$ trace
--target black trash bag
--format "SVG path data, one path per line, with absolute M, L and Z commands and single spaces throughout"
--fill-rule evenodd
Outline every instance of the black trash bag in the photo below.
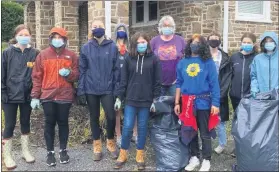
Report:
M 180 126 L 178 122 L 178 118 L 175 114 L 173 109 L 174 109 L 174 96 L 162 96 L 155 101 L 156 112 L 151 119 L 149 125 L 150 136 L 152 145 L 155 153 L 156 161 L 156 171 L 178 171 L 184 168 L 188 164 L 189 158 L 189 148 L 180 142 Z
M 271 92 L 265 93 L 261 93 L 257 95 L 256 99 L 249 98 L 247 97 L 242 99 L 236 111 L 237 118 L 233 121 L 232 128 L 232 134 L 234 138 L 235 142 L 236 152 L 235 150 L 237 162 L 235 171 L 278 171 L 278 138 L 278 111 L 279 107 L 278 93 L 274 90 Z

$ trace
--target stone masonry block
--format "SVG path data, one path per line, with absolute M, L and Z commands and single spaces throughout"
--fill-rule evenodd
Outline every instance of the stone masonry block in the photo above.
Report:
M 221 16 L 221 9 L 220 5 L 210 5 L 212 6 L 208 6 L 207 15 L 207 19 L 213 19 L 220 18 Z

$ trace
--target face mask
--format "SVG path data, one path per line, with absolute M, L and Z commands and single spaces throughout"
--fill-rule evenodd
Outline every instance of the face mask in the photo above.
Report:
M 100 38 L 105 35 L 105 29 L 103 28 L 94 28 L 96 29 L 92 30 L 92 33 L 94 37 Z
M 144 53 L 147 49 L 147 43 L 138 43 L 137 45 L 137 49 L 138 53 Z
M 208 42 L 210 46 L 210 47 L 214 48 L 219 47 L 219 46 L 221 43 L 221 41 L 219 40 L 209 40 Z
M 59 48 L 63 46 L 64 45 L 64 41 L 61 39 L 52 39 L 51 45 L 52 44 L 55 48 Z
M 163 34 L 164 35 L 169 36 L 167 35 L 172 35 L 174 32 L 172 28 L 168 27 L 163 27 L 161 30 Z
M 192 43 L 190 44 L 191 52 L 195 54 L 199 54 L 200 46 L 199 44 L 194 44 Z
M 117 38 L 123 39 L 127 37 L 127 36 L 126 32 L 122 31 L 118 31 L 117 34 Z
M 246 52 L 251 52 L 253 49 L 253 45 L 251 44 L 242 44 L 241 47 L 242 50 Z
M 16 38 L 17 42 L 21 45 L 26 45 L 30 43 L 31 37 L 27 36 L 17 36 Z
M 273 51 L 275 48 L 276 47 L 275 42 L 266 42 L 264 46 L 267 51 Z

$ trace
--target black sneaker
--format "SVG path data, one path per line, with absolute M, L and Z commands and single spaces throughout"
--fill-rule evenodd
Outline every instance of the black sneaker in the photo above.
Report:
M 50 166 L 55 166 L 56 164 L 56 160 L 54 155 L 54 151 L 51 151 L 47 153 L 47 165 Z
M 59 154 L 60 162 L 61 164 L 65 164 L 69 162 L 69 157 L 67 153 L 67 151 L 65 148 L 64 150 L 60 150 Z

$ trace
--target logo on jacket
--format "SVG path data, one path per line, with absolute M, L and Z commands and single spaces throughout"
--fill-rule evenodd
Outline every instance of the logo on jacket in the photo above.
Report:
M 201 70 L 199 64 L 195 63 L 191 63 L 193 64 L 189 64 L 186 70 L 187 74 L 192 77 L 194 77 L 198 75 L 198 74 Z
M 69 59 L 72 57 L 68 56 L 64 56 Z
M 32 68 L 34 67 L 35 63 L 33 62 L 27 62 L 27 67 Z

